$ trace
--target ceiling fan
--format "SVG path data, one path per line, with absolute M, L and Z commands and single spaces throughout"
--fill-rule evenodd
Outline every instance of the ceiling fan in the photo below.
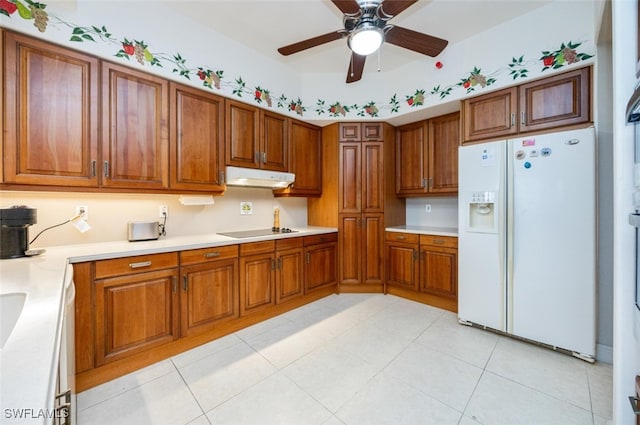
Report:
M 346 81 L 350 83 L 361 79 L 365 62 L 366 56 L 374 52 L 385 42 L 433 57 L 438 55 L 448 44 L 446 40 L 405 28 L 388 24 L 389 20 L 419 0 L 330 0 L 344 15 L 343 20 L 344 28 L 279 48 L 278 52 L 286 56 L 339 39 L 346 37 L 348 46 L 352 50 L 352 54 Z

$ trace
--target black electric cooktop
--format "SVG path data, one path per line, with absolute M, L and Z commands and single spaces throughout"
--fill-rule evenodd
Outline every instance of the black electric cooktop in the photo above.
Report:
M 298 231 L 287 228 L 269 228 L 267 229 L 257 229 L 240 231 L 222 232 L 218 232 L 217 234 L 230 237 L 239 238 L 245 238 L 272 235 L 294 233 Z

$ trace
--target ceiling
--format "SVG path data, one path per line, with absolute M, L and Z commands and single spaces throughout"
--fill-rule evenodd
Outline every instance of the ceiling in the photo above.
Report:
M 276 51 L 279 47 L 343 28 L 341 12 L 330 0 L 171 0 L 164 3 L 174 10 L 195 20 L 226 36 L 302 73 L 346 73 L 351 53 L 346 45 L 346 39 L 337 40 L 290 56 L 282 56 Z M 420 0 L 389 21 L 393 24 L 448 40 L 451 45 L 551 2 L 551 0 Z M 382 71 L 394 69 L 428 57 L 390 44 L 384 44 L 380 51 L 380 67 Z M 378 55 L 373 54 L 365 65 L 363 81 L 368 73 L 378 69 Z

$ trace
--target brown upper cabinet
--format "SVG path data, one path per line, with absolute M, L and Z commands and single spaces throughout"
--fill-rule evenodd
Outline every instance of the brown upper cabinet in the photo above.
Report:
M 225 115 L 226 165 L 251 168 L 259 168 L 277 171 L 288 171 L 287 162 L 288 118 L 244 103 L 227 99 L 226 104 L 226 111 Z
M 289 135 L 289 146 L 288 150 L 289 160 L 289 171 L 295 174 L 295 182 L 287 188 L 274 190 L 273 192 L 275 196 L 303 196 L 316 197 L 321 195 L 322 191 L 322 133 L 321 128 L 314 125 L 293 119 L 289 119 L 288 133 Z
M 339 123 L 339 141 L 344 142 L 353 141 L 351 142 L 370 141 L 383 141 L 384 139 L 382 123 Z
M 3 31 L 4 53 L 3 67 L 4 77 L 4 177 L 4 183 L 84 187 L 97 185 L 98 137 L 98 101 L 99 61 L 93 57 L 18 34 Z
M 457 152 L 460 141 L 460 117 L 459 112 L 450 114 L 398 127 L 396 133 L 396 194 L 403 197 L 420 196 L 431 194 L 456 194 L 458 189 L 457 178 L 458 167 Z
M 515 134 L 546 130 L 558 127 L 587 123 L 591 122 L 591 67 L 586 67 L 487 94 L 463 100 L 462 104 L 463 118 L 463 143 L 510 136 Z
M 167 80 L 123 66 L 107 62 L 102 62 L 102 156 L 103 164 L 101 185 L 109 187 L 147 189 L 160 189 L 169 187 L 168 155 L 169 85 Z
M 170 103 L 172 107 L 170 121 L 170 187 L 175 189 L 196 190 L 204 190 L 214 192 L 223 192 L 225 188 L 223 175 L 224 165 L 224 98 L 201 90 L 173 83 L 170 83 Z

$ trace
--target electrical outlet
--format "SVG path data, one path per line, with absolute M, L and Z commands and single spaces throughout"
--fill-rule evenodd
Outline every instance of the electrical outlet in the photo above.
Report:
M 76 206 L 76 215 L 80 215 L 80 219 L 87 221 L 89 218 L 89 211 L 88 206 Z
M 430 213 L 432 209 L 431 208 L 431 204 L 427 204 L 426 203 L 425 208 L 426 213 Z
M 166 205 L 160 205 L 159 208 L 159 217 L 162 218 L 167 217 L 168 219 L 168 206 Z

